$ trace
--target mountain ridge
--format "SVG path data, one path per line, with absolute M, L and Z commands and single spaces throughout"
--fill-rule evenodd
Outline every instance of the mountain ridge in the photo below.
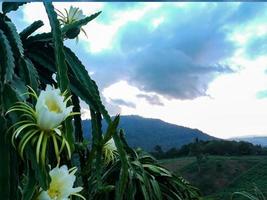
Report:
M 187 127 L 169 123 L 159 119 L 151 118 L 146 118 L 136 115 L 121 115 L 120 118 L 120 123 L 119 127 L 124 129 L 126 139 L 130 146 L 135 147 L 140 147 L 147 151 L 152 151 L 156 145 L 160 145 L 164 151 L 173 147 L 178 148 L 185 144 L 192 142 L 197 138 L 201 140 L 206 140 L 219 139 L 205 133 L 198 129 L 189 128 Z M 83 128 L 87 138 L 90 138 L 89 133 L 91 130 L 90 124 L 90 120 L 83 120 Z M 105 130 L 108 124 L 103 123 L 103 130 Z
M 259 145 L 267 147 L 267 136 L 240 136 L 242 137 L 237 137 L 231 138 L 231 140 L 242 141 L 250 142 L 251 143 L 255 145 Z

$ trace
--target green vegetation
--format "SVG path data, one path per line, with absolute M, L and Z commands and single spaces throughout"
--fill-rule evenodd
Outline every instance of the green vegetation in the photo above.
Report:
M 181 156 L 194 156 L 198 157 L 199 162 L 206 155 L 218 155 L 231 156 L 254 155 L 267 155 L 267 148 L 259 145 L 254 145 L 251 143 L 242 141 L 236 142 L 238 141 L 219 140 L 216 140 L 204 141 L 196 139 L 194 143 L 191 143 L 184 145 L 180 148 L 172 148 L 166 151 L 162 150 L 161 146 L 157 145 L 154 147 L 154 151 L 152 153 L 155 157 L 160 159 L 165 158 L 173 158 Z
M 232 199 L 236 198 L 236 196 L 241 196 L 251 200 L 266 200 L 265 196 L 264 195 L 261 190 L 259 190 L 257 186 L 254 186 L 254 194 L 244 191 L 240 192 L 234 192 L 232 196 Z
M 245 191 L 254 194 L 254 185 L 256 185 L 263 194 L 267 196 L 267 156 L 207 156 L 200 166 L 200 173 L 199 171 L 197 162 L 195 157 L 185 157 L 174 159 L 167 159 L 161 161 L 164 166 L 185 178 L 195 186 L 199 188 L 204 196 L 205 196 L 204 200 L 231 200 L 231 195 L 235 192 L 240 192 Z M 243 196 L 239 195 L 235 195 L 233 199 L 242 200 L 248 199 Z
M 85 67 L 73 51 L 64 45 L 64 41 L 78 37 L 82 27 L 98 16 L 101 12 L 96 13 L 87 17 L 73 19 L 75 13 L 66 10 L 67 19 L 71 16 L 73 20 L 65 20 L 69 23 L 60 23 L 56 12 L 51 2 L 43 2 L 51 28 L 51 32 L 38 34 L 33 33 L 45 24 L 41 21 L 36 21 L 19 33 L 12 21 L 7 15 L 17 9 L 25 3 L 3 2 L 0 14 L 0 151 L 1 158 L 0 167 L 0 186 L 1 200 L 32 200 L 73 199 L 130 200 L 138 199 L 153 200 L 175 200 L 179 199 L 188 200 L 199 200 L 198 189 L 193 187 L 181 177 L 174 174 L 163 167 L 159 166 L 157 161 L 141 151 L 136 151 L 129 147 L 124 137 L 124 133 L 119 127 L 120 117 L 111 118 L 101 100 L 97 85 L 90 77 Z M 81 110 L 80 103 L 82 99 L 91 111 L 91 122 L 90 141 L 84 139 L 84 133 L 82 129 Z M 113 140 L 116 150 L 116 154 L 108 164 L 104 156 L 103 149 L 109 140 Z M 108 127 L 103 131 L 102 124 L 103 118 Z

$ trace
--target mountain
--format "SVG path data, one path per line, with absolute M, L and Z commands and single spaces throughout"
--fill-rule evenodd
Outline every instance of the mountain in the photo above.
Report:
M 140 147 L 147 151 L 153 151 L 153 149 L 156 145 L 160 145 L 164 151 L 173 147 L 179 147 L 185 144 L 192 142 L 196 138 L 203 140 L 207 140 L 218 139 L 211 136 L 197 129 L 193 129 L 189 128 L 168 123 L 161 120 L 157 119 L 144 118 L 139 116 L 133 115 L 127 116 L 120 116 L 120 128 L 124 129 L 126 138 L 130 146 L 135 147 Z M 89 134 L 91 131 L 91 125 L 90 120 L 83 120 L 83 128 L 87 138 L 90 138 Z M 104 122 L 103 130 L 105 130 L 107 126 Z
M 252 136 L 250 137 L 244 137 L 232 138 L 233 140 L 240 141 L 246 141 L 251 143 L 255 145 L 259 145 L 267 147 L 267 136 Z

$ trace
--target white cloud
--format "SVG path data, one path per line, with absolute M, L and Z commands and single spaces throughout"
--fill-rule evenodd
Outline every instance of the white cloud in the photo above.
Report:
M 84 28 L 88 34 L 88 38 L 82 38 L 88 45 L 88 50 L 92 53 L 96 53 L 107 49 L 114 48 L 112 44 L 112 42 L 121 27 L 131 21 L 137 21 L 141 19 L 147 12 L 150 12 L 157 8 L 161 6 L 161 4 L 159 3 L 153 3 L 149 4 L 145 4 L 140 8 L 134 8 L 130 10 L 123 11 L 119 11 L 112 16 L 112 22 L 108 24 L 103 23 L 95 21 L 94 21 L 86 26 Z M 108 11 L 105 15 L 109 15 Z M 101 15 L 99 17 L 101 20 Z
M 152 21 L 153 28 L 157 28 L 164 20 L 164 18 L 165 17 L 161 16 L 157 18 Z
M 229 74 L 218 77 L 214 82 L 210 84 L 209 89 L 207 93 L 214 98 L 219 99 L 224 99 L 224 101 L 237 101 L 247 99 L 255 99 L 258 91 L 266 89 L 267 83 L 267 78 L 265 72 L 267 68 L 267 56 L 263 57 L 260 57 L 254 60 L 248 60 L 243 57 L 236 57 L 232 58 L 234 65 L 243 66 L 235 73 Z
M 31 23 L 34 21 L 38 20 L 42 20 L 44 22 L 44 26 L 39 29 L 38 32 L 46 32 L 50 31 L 49 21 L 45 11 L 44 5 L 41 3 L 34 2 L 32 3 L 26 4 L 22 7 L 23 15 L 23 20 L 28 23 L 30 24 Z
M 136 108 L 121 106 L 121 114 L 136 114 L 147 117 L 159 118 L 169 122 L 194 128 L 198 128 L 206 132 L 215 136 L 225 138 L 240 135 L 263 134 L 267 135 L 267 99 L 256 99 L 257 92 L 267 89 L 267 78 L 265 72 L 267 65 L 267 57 L 261 57 L 251 60 L 245 57 L 244 50 L 247 44 L 252 38 L 263 35 L 267 33 L 267 28 L 266 23 L 258 19 L 254 21 L 250 21 L 247 25 L 237 26 L 228 37 L 239 46 L 234 56 L 224 61 L 238 71 L 235 73 L 223 75 L 210 84 L 207 93 L 210 97 L 200 97 L 193 100 L 169 100 L 159 95 L 165 106 L 153 105 L 149 104 L 145 99 L 137 98 L 137 94 L 157 94 L 155 93 L 146 93 L 135 87 L 131 86 L 125 81 L 121 81 L 114 84 L 103 90 L 103 95 L 107 99 L 107 103 L 111 103 L 113 99 L 122 99 L 136 104 Z M 101 22 L 101 15 L 95 20 L 84 27 L 88 35 L 88 39 L 81 35 L 81 42 L 86 44 L 89 52 L 100 52 L 113 47 L 113 41 L 122 26 L 132 21 L 136 21 L 141 20 L 143 16 L 162 6 L 162 3 L 144 3 L 143 6 L 123 11 L 119 11 L 112 16 L 113 21 L 108 23 Z M 48 31 L 50 30 L 47 17 L 43 5 L 40 3 L 27 4 L 23 7 L 24 21 L 29 23 L 35 20 L 43 20 L 46 25 L 38 32 Z M 54 3 L 55 7 L 61 10 L 73 5 L 81 8 L 87 16 L 101 10 L 106 3 L 78 2 L 80 3 Z M 165 21 L 163 17 L 159 16 L 151 22 L 155 28 Z M 87 119 L 90 114 L 87 109 L 82 109 L 83 117 Z M 189 6 L 189 4 L 179 3 L 175 3 L 179 7 Z M 205 4 L 200 5 L 205 6 Z
M 198 128 L 208 133 L 218 137 L 225 138 L 236 136 L 256 134 L 267 134 L 267 126 L 266 122 L 267 116 L 267 101 L 264 99 L 256 99 L 256 92 L 263 88 L 267 85 L 267 81 L 263 74 L 260 61 L 258 61 L 259 66 L 255 65 L 256 61 L 253 66 L 260 69 L 254 71 L 248 68 L 239 73 L 226 75 L 218 79 L 212 83 L 208 92 L 211 97 L 202 97 L 192 100 L 169 100 L 161 96 L 161 100 L 163 100 L 164 106 L 158 106 L 152 105 L 145 101 L 136 97 L 136 95 L 144 92 L 130 85 L 125 81 L 121 81 L 112 85 L 104 90 L 103 94 L 107 99 L 118 98 L 118 97 L 124 100 L 134 102 L 136 105 L 136 109 L 125 106 L 121 106 L 121 114 L 127 115 L 130 114 L 137 114 L 142 116 L 162 119 L 168 122 L 186 126 L 194 128 Z

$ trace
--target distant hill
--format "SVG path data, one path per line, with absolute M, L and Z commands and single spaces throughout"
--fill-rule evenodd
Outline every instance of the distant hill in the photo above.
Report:
M 240 141 L 246 141 L 251 143 L 255 145 L 259 145 L 267 147 L 267 136 L 252 136 L 250 137 L 246 137 L 232 138 L 233 140 Z
M 195 157 L 184 157 L 173 159 L 162 160 L 161 163 L 165 167 L 183 177 L 196 187 L 200 189 L 201 193 L 205 196 L 203 199 L 208 200 L 230 200 L 233 192 L 240 191 L 247 191 L 253 193 L 254 185 L 255 185 L 263 192 L 265 197 L 267 197 L 267 157 L 265 156 L 208 156 L 205 161 L 201 165 L 201 173 L 199 173 L 198 165 L 196 161 Z M 238 198 L 236 196 L 235 200 L 244 200 L 248 198 Z
M 140 117 L 140 116 L 131 115 L 129 116 L 121 116 L 120 121 L 120 127 L 124 129 L 127 140 L 130 146 L 135 147 L 140 147 L 147 151 L 152 151 L 155 146 L 160 145 L 164 151 L 165 150 L 175 147 L 177 148 L 185 144 L 192 142 L 196 138 L 203 140 L 211 140 L 216 138 L 209 135 L 197 129 L 193 129 L 189 128 L 168 123 L 158 119 L 153 119 Z M 89 133 L 85 136 L 88 138 L 91 131 L 91 126 L 90 120 L 83 120 L 83 128 L 85 133 Z M 107 125 L 105 123 L 102 129 L 106 129 Z

